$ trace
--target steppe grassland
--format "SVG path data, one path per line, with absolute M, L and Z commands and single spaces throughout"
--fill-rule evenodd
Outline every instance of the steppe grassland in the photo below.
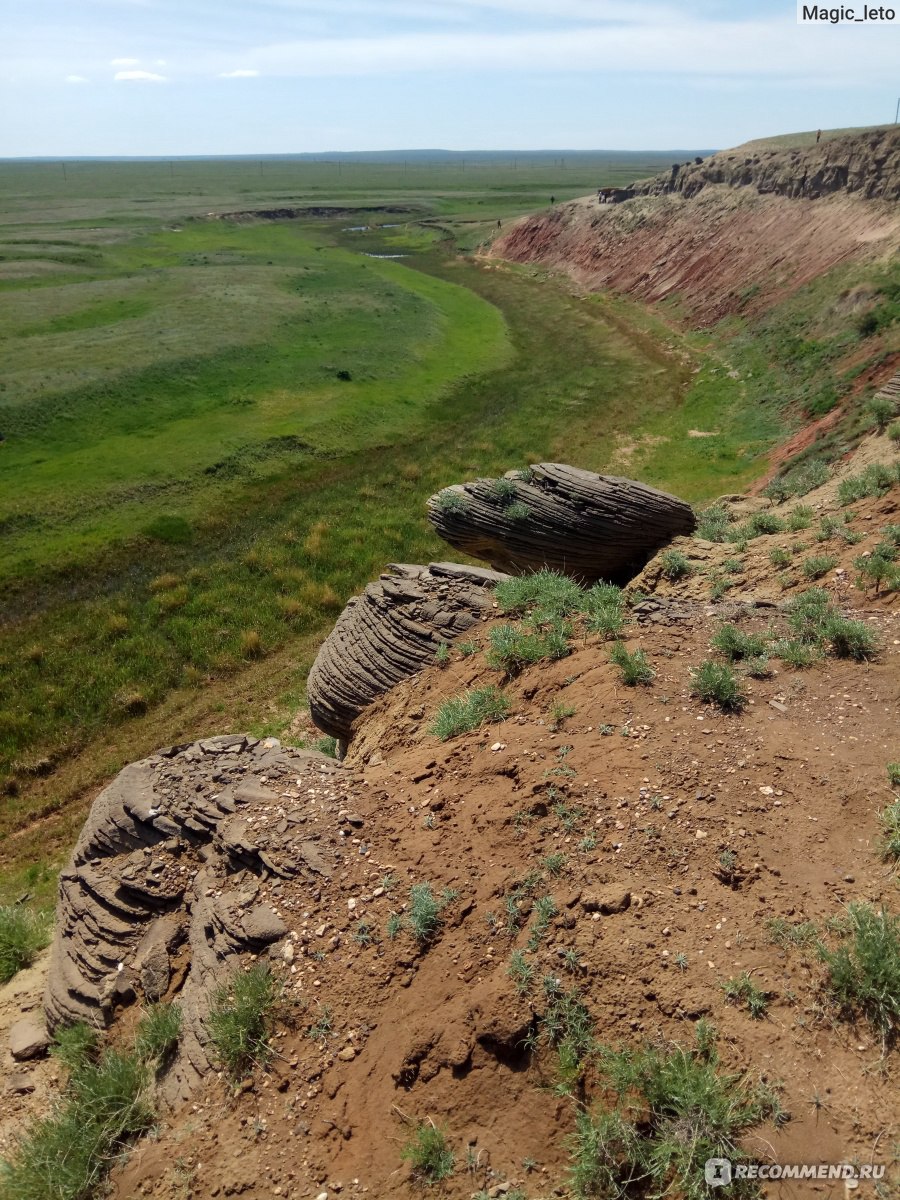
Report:
M 392 559 L 428 560 L 445 553 L 423 518 L 423 498 L 453 478 L 501 472 L 513 464 L 562 455 L 601 468 L 613 453 L 618 431 L 633 424 L 636 396 L 644 413 L 664 413 L 677 401 L 685 376 L 647 340 L 637 344 L 595 308 L 525 272 L 487 271 L 446 253 L 447 239 L 461 231 L 472 242 L 494 226 L 500 200 L 527 208 L 547 202 L 543 185 L 479 178 L 480 194 L 467 177 L 425 203 L 421 194 L 328 195 L 328 203 L 385 203 L 417 210 L 393 215 L 371 209 L 325 222 L 228 222 L 205 219 L 213 200 L 159 191 L 138 221 L 133 177 L 126 187 L 113 164 L 106 198 L 95 167 L 78 195 L 10 199 L 9 221 L 0 229 L 0 255 L 49 269 L 0 286 L 7 376 L 3 407 L 5 623 L 0 640 L 0 755 L 10 781 L 1 827 L 6 834 L 64 806 L 74 792 L 168 739 L 228 723 L 240 695 L 240 724 L 266 730 L 299 701 L 309 658 L 347 597 Z M 216 179 L 218 208 L 231 210 L 288 203 L 284 196 L 227 194 Z M 414 255 L 403 264 L 360 256 L 365 248 Z M 356 234 L 346 227 L 375 222 L 400 227 Z M 571 192 L 586 192 L 597 177 L 572 181 Z M 294 204 L 326 202 L 292 193 Z M 284 681 L 273 704 L 272 677 Z

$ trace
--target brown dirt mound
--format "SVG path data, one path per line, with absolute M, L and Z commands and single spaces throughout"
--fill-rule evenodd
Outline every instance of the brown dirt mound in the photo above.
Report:
M 883 649 L 871 663 L 828 658 L 808 672 L 777 668 L 770 678 L 748 680 L 749 703 L 742 714 L 728 716 L 690 696 L 690 668 L 709 655 L 709 638 L 727 616 L 751 632 L 780 626 L 784 616 L 772 602 L 715 605 L 687 596 L 645 603 L 628 631 L 628 645 L 643 648 L 657 673 L 651 687 L 625 688 L 600 637 L 581 633 L 570 656 L 504 683 L 513 706 L 505 722 L 440 743 L 427 728 L 441 702 L 474 686 L 504 682 L 479 652 L 427 670 L 374 703 L 363 719 L 346 769 L 356 777 L 357 825 L 350 831 L 323 815 L 322 840 L 344 839 L 346 849 L 331 880 L 262 882 L 259 901 L 275 904 L 290 926 L 291 963 L 277 947 L 271 960 L 294 1005 L 270 1068 L 234 1095 L 213 1077 L 116 1176 L 113 1195 L 161 1197 L 419 1195 L 399 1152 L 412 1122 L 430 1119 L 446 1129 L 458 1166 L 440 1194 L 466 1198 L 482 1188 L 519 1184 L 530 1198 L 559 1194 L 578 1103 L 557 1094 L 553 1055 L 523 1045 L 543 1005 L 540 983 L 521 995 L 509 975 L 510 954 L 529 942 L 534 895 L 553 895 L 558 912 L 529 958 L 537 981 L 548 975 L 580 988 L 602 1042 L 633 1045 L 662 1038 L 688 1043 L 701 1015 L 715 1022 L 726 1067 L 751 1069 L 780 1084 L 791 1120 L 747 1139 L 753 1154 L 781 1161 L 888 1161 L 899 1132 L 894 1072 L 880 1069 L 881 1044 L 869 1026 L 840 1023 L 821 986 L 823 975 L 815 956 L 773 945 L 768 920 L 827 922 L 852 900 L 895 904 L 896 884 L 880 855 L 877 812 L 892 800 L 884 765 L 898 756 L 896 712 L 900 689 L 900 614 L 828 579 L 836 600 L 876 629 Z M 451 891 L 434 941 L 419 946 L 407 930 L 388 936 L 390 914 L 408 915 L 412 884 Z M 762 1021 L 726 1002 L 722 984 L 746 970 L 771 999 Z M 896 515 L 897 494 L 859 507 L 858 523 L 882 524 Z M 722 879 L 720 855 L 735 854 L 738 879 Z M 532 871 L 540 874 L 534 893 L 515 892 Z M 552 704 L 575 710 L 554 726 Z M 485 619 L 473 636 L 483 646 L 491 622 Z

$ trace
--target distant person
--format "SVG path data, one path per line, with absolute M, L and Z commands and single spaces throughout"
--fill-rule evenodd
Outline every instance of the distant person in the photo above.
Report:
M 497 221 L 497 227 L 500 228 L 501 228 L 501 221 L 499 218 Z
M 820 128 L 819 130 L 817 130 L 816 139 L 816 143 L 817 145 L 820 141 L 822 132 Z
M 551 205 L 553 205 L 555 202 L 555 196 L 551 195 L 550 200 Z

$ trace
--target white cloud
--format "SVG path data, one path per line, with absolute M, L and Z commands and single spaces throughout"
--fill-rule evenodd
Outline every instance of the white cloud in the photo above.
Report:
M 139 65 L 140 60 L 136 58 L 122 57 L 110 59 L 110 65 L 121 67 L 131 67 Z
M 260 72 L 255 69 L 237 69 L 232 71 L 219 73 L 219 78 L 249 78 L 259 76 Z
M 167 81 L 167 77 L 151 72 L 140 70 L 125 70 L 117 72 L 114 76 L 114 80 L 118 82 L 144 82 L 159 83 Z
M 75 74 L 70 74 L 65 77 L 65 82 L 71 84 L 86 84 L 90 81 L 86 77 Z

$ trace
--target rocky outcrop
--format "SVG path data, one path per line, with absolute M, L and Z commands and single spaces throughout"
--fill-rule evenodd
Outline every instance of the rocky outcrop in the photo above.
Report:
M 429 567 L 392 563 L 379 580 L 368 585 L 363 594 L 350 600 L 316 658 L 307 680 L 307 694 L 311 715 L 318 728 L 346 743 L 354 720 L 377 697 L 433 661 L 440 643 L 450 644 L 473 625 L 490 606 L 493 587 L 503 576 L 491 571 L 449 563 L 431 563 Z
M 624 583 L 661 546 L 677 535 L 692 532 L 696 520 L 689 504 L 646 485 L 626 479 L 597 474 L 562 464 L 542 463 L 521 472 L 510 472 L 501 480 L 482 479 L 445 489 L 428 500 L 428 517 L 439 535 L 454 547 L 490 563 L 495 569 L 518 573 L 549 567 L 588 584 L 601 580 Z
M 261 954 L 276 944 L 293 945 L 278 896 L 282 885 L 315 896 L 341 863 L 340 821 L 353 822 L 355 776 L 331 758 L 244 736 L 227 736 L 167 749 L 125 768 L 95 801 L 69 863 L 60 877 L 56 927 L 44 1006 L 50 1028 L 77 1021 L 105 1026 L 123 1004 L 157 1001 L 176 993 L 184 1016 L 180 1052 L 166 1083 L 173 1095 L 185 1096 L 210 1064 L 205 1020 L 214 993 L 246 953 Z
M 635 195 L 679 194 L 689 199 L 709 185 L 724 184 L 730 187 L 751 187 L 761 194 L 773 194 L 792 198 L 816 199 L 837 193 L 856 194 L 863 198 L 893 201 L 900 199 L 900 127 L 893 126 L 832 138 L 802 149 L 765 148 L 748 145 L 682 164 L 674 164 L 668 173 L 634 185 L 632 190 Z

